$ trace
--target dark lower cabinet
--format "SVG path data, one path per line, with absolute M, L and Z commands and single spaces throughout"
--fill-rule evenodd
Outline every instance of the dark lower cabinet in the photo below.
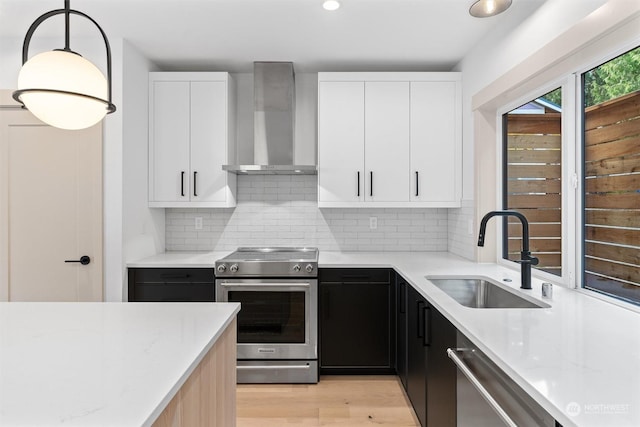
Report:
M 396 324 L 396 370 L 397 374 L 400 379 L 405 391 L 407 387 L 407 374 L 408 370 L 407 349 L 407 292 L 409 285 L 401 276 L 396 274 Z
M 210 268 L 128 268 L 128 302 L 210 302 L 215 301 L 215 291 L 214 270 Z
M 456 426 L 456 369 L 454 364 L 449 361 L 447 354 L 447 348 L 456 348 L 456 329 L 438 310 L 433 307 L 411 286 L 407 286 L 407 377 L 406 390 L 415 412 L 422 426 L 451 427 Z
M 395 374 L 395 288 L 391 270 L 385 269 L 320 269 L 319 274 L 319 342 L 320 356 L 319 361 L 321 374 Z
M 421 426 L 426 426 L 427 420 L 426 413 L 427 409 L 426 390 L 427 392 L 426 384 L 427 376 L 426 367 L 425 330 L 425 324 L 424 317 L 426 313 L 426 300 L 412 287 L 407 285 L 407 378 L 406 389 L 409 399 L 420 422 Z

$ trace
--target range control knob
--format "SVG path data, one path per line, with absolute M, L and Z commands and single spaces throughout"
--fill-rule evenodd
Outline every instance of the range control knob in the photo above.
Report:
M 218 264 L 217 270 L 219 273 L 223 273 L 225 272 L 227 268 L 225 264 L 220 264 L 219 266 Z
M 293 266 L 293 271 L 296 272 L 300 272 L 301 268 L 299 264 L 297 264 Z
M 311 273 L 314 269 L 313 265 L 311 264 L 307 264 L 305 268 L 305 269 L 307 273 Z
M 238 270 L 238 265 L 236 264 L 234 264 L 230 266 L 230 270 L 232 273 L 236 273 Z

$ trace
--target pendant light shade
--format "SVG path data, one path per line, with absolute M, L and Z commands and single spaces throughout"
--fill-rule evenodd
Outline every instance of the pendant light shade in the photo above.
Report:
M 104 118 L 106 114 L 113 112 L 116 108 L 111 101 L 111 57 L 109 44 L 105 34 L 93 19 L 82 13 L 69 8 L 69 0 L 65 0 L 65 8 L 48 12 L 37 19 L 28 30 L 23 47 L 23 65 L 18 78 L 18 90 L 13 93 L 13 98 L 44 122 L 55 127 L 72 130 L 83 129 L 94 125 Z M 107 77 L 92 63 L 73 51 L 69 47 L 69 18 L 70 14 L 76 14 L 87 18 L 97 26 L 103 36 L 107 52 Z M 38 25 L 48 18 L 62 13 L 66 14 L 65 41 L 65 48 L 38 54 L 28 60 L 28 51 L 30 39 Z

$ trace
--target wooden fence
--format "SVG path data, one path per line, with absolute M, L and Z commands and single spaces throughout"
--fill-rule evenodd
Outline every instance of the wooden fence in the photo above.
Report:
M 561 269 L 561 113 L 548 111 L 544 114 L 508 114 L 507 163 L 507 208 L 522 212 L 530 222 L 530 249 L 540 261 L 538 268 L 560 275 Z M 510 219 L 508 229 L 508 259 L 519 259 L 522 242 L 521 238 L 522 234 L 520 222 L 516 219 Z
M 586 284 L 601 288 L 611 286 L 636 292 L 640 284 L 640 91 L 588 108 L 585 112 L 584 181 L 585 224 L 584 231 Z M 561 123 L 560 113 L 553 112 L 542 115 L 508 115 L 507 170 L 508 207 L 523 212 L 531 222 L 531 250 L 541 261 L 540 268 L 557 274 L 561 272 Z M 509 226 L 509 258 L 517 259 L 521 243 L 519 225 L 514 221 Z

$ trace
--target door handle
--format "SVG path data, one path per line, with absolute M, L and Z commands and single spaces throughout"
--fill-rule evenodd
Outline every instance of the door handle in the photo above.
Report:
M 430 346 L 431 342 L 431 312 L 430 307 L 426 306 L 423 309 L 424 313 L 423 314 L 424 331 L 423 344 L 425 346 Z
M 420 338 L 424 339 L 424 318 L 421 316 L 424 316 L 424 312 L 423 307 L 425 303 L 421 300 L 417 301 L 417 323 L 418 321 L 417 328 L 417 332 L 418 338 Z
M 360 197 L 360 171 L 358 171 L 357 174 L 357 197 Z
M 65 263 L 79 263 L 82 265 L 88 265 L 91 261 L 90 257 L 85 255 L 83 256 L 81 256 L 79 260 L 65 260 Z
M 370 197 L 374 196 L 373 195 L 373 171 L 370 171 Z
M 185 196 L 184 189 L 184 178 L 185 172 L 183 171 L 181 171 L 181 196 L 183 197 Z
M 417 171 L 415 172 L 416 184 L 416 191 L 415 196 L 418 197 L 419 195 L 419 172 Z
M 193 188 L 194 186 L 193 193 L 194 197 L 197 197 L 197 171 L 194 171 L 193 182 Z

